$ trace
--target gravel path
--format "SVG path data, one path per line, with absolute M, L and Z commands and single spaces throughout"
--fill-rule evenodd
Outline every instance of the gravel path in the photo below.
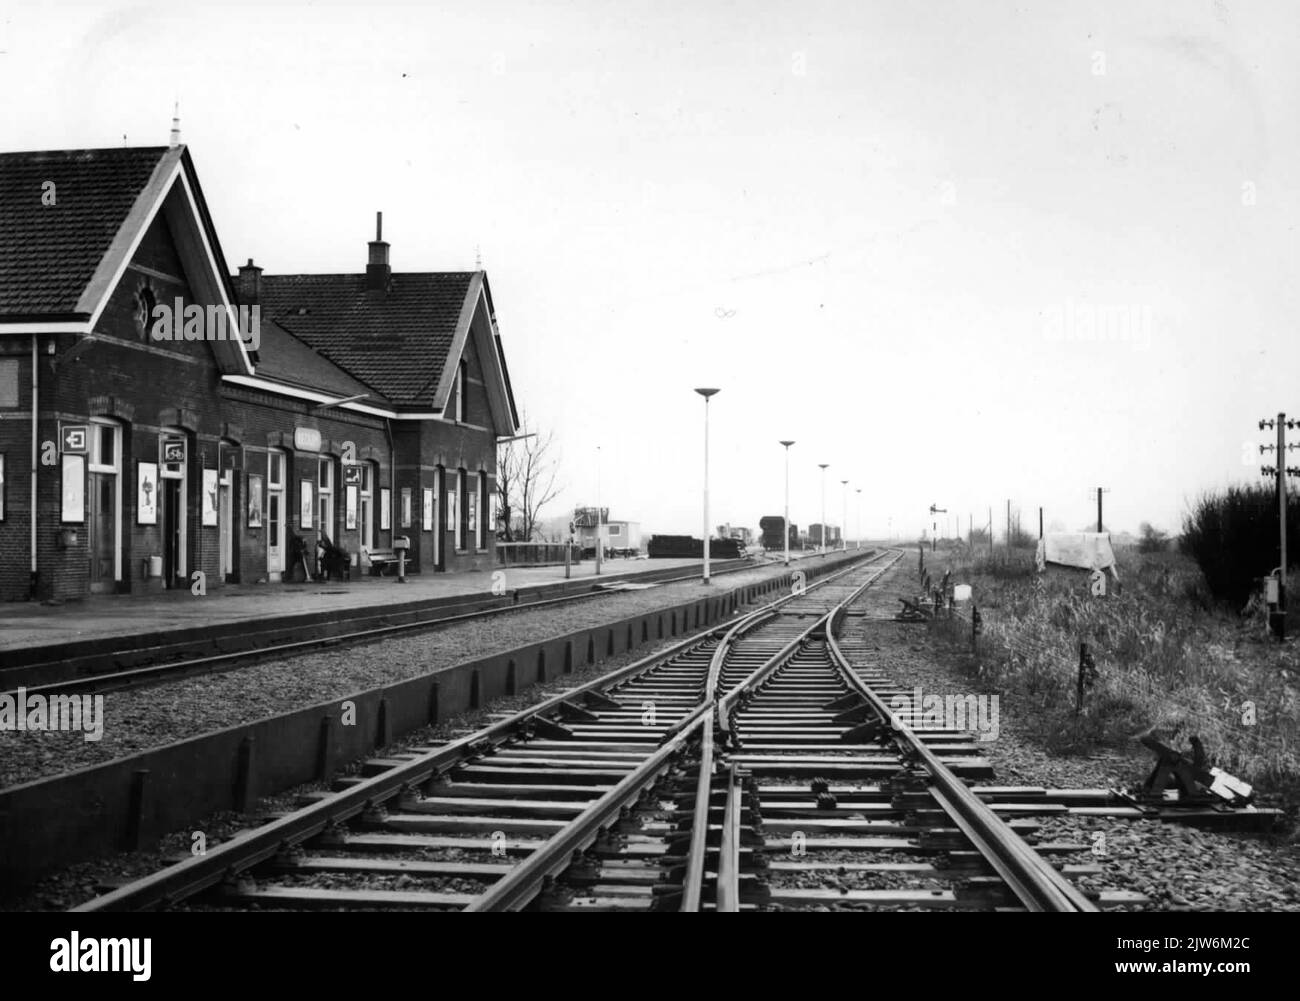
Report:
M 1175 824 L 1067 816 L 1041 819 L 1040 842 L 1066 841 L 1097 846 L 1098 851 L 1062 858 L 1062 862 L 1100 864 L 1104 873 L 1080 881 L 1088 889 L 1121 889 L 1145 893 L 1152 901 L 1143 910 L 1300 910 L 1300 844 L 1256 835 L 1215 833 Z M 920 685 L 925 693 L 963 695 L 982 691 L 975 679 L 962 676 L 956 668 L 962 656 L 939 637 L 931 637 L 925 625 L 880 621 L 900 609 L 899 596 L 915 596 L 915 557 L 903 559 L 868 595 L 865 603 L 872 620 L 850 620 L 849 629 L 870 638 L 879 652 L 881 667 L 900 685 Z M 1153 763 L 1145 748 L 1100 748 L 1085 756 L 1050 755 L 1028 737 L 1017 702 L 1005 692 L 993 692 L 999 696 L 999 732 L 996 740 L 987 743 L 987 756 L 997 773 L 996 784 L 1076 788 L 1099 788 L 1132 785 L 1145 779 Z
M 80 731 L 0 731 L 0 788 L 103 762 L 205 733 L 396 682 L 479 657 L 654 609 L 669 607 L 704 593 L 700 583 L 692 581 L 622 592 L 571 606 L 516 612 L 383 640 L 370 645 L 325 650 L 290 659 L 267 661 L 219 674 L 195 677 L 104 695 L 104 732 L 101 740 L 88 742 Z M 708 595 L 763 581 L 784 572 L 780 565 L 767 564 L 718 578 Z

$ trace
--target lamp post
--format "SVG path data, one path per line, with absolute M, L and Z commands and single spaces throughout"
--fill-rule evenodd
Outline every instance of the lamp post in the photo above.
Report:
M 819 550 L 824 555 L 826 551 L 826 533 L 825 498 L 825 471 L 829 464 L 823 463 L 818 465 L 822 471 L 822 485 L 821 523 L 819 537 Z
M 842 552 L 847 550 L 847 487 L 848 479 L 841 480 L 842 486 L 842 517 L 841 548 Z
M 708 426 L 709 398 L 719 392 L 719 388 L 696 388 L 695 391 L 704 398 L 705 408 L 704 441 L 705 448 L 703 506 L 703 582 L 706 586 L 710 582 L 709 521 L 709 492 L 708 483 L 709 443 Z
M 598 576 L 601 572 L 602 556 L 601 532 L 602 520 L 600 501 L 600 446 L 597 446 L 597 470 L 596 500 L 597 520 L 595 546 L 595 572 Z
M 856 542 L 855 549 L 860 550 L 861 546 L 861 527 L 860 512 L 861 488 L 855 488 L 857 496 L 857 503 L 856 522 L 857 526 L 856 533 Z
M 789 448 L 795 442 L 791 440 L 781 440 L 780 444 L 784 445 L 785 455 L 785 493 L 783 527 L 784 545 L 784 565 L 788 567 L 790 563 L 789 534 Z

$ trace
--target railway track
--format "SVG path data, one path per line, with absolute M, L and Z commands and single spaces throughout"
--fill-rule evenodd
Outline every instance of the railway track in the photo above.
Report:
M 729 747 L 726 767 L 711 791 L 708 820 L 721 828 L 713 896 L 716 910 L 816 908 L 887 910 L 975 909 L 986 910 L 1083 911 L 1144 902 L 1141 895 L 1118 890 L 1085 896 L 1067 878 L 1098 873 L 1091 865 L 1054 865 L 1044 856 L 1066 857 L 1090 846 L 1060 844 L 1029 847 L 1038 825 L 1023 815 L 1053 808 L 1007 802 L 1006 791 L 973 789 L 967 784 L 993 777 L 974 732 L 932 722 L 872 661 L 872 646 L 864 635 L 841 641 L 836 635 L 859 592 L 833 610 L 791 650 L 782 649 L 731 688 L 719 703 L 719 723 Z
M 115 662 L 126 654 L 100 653 L 76 663 L 62 663 L 47 666 L 62 675 L 72 673 L 78 676 L 41 683 L 42 665 L 7 670 L 0 677 L 0 694 L 16 695 L 18 674 L 29 697 L 106 693 L 204 674 L 237 669 L 257 661 L 305 654 L 323 648 L 370 642 L 408 633 L 519 612 L 573 605 L 616 592 L 605 584 L 642 584 L 664 585 L 698 579 L 698 573 L 671 568 L 632 576 L 613 576 L 585 591 L 550 598 L 524 597 L 523 590 L 499 597 L 467 596 L 462 600 L 406 611 L 364 609 L 332 621 L 332 629 L 301 639 L 302 627 L 251 628 L 235 639 L 217 639 L 205 644 L 219 652 L 193 654 L 194 643 L 153 645 L 129 652 L 131 659 L 147 661 L 141 666 L 116 667 Z M 756 565 L 751 559 L 722 562 L 711 573 L 716 576 L 753 569 Z
M 869 665 L 866 644 L 834 636 L 855 603 L 902 555 L 887 552 L 708 632 L 457 740 L 368 763 L 362 775 L 239 837 L 82 905 L 81 911 L 167 908 L 686 911 L 800 908 L 1097 910 L 1097 904 L 1023 839 L 1034 830 L 1027 820 L 1006 821 L 966 784 L 992 775 L 971 733 L 912 726 L 919 720 L 903 712 L 892 727 L 889 682 Z M 1132 903 L 1133 895 L 1117 894 L 1099 903 Z
M 201 906 L 511 909 L 530 903 L 545 891 L 548 879 L 568 868 L 577 852 L 602 850 L 598 842 L 653 799 L 650 794 L 664 783 L 671 784 L 712 732 L 712 703 L 704 697 L 714 673 L 715 652 L 733 630 L 725 627 L 683 640 L 656 654 L 442 746 L 414 749 L 399 758 L 370 760 L 359 778 L 347 779 L 303 807 L 192 858 L 88 902 L 81 910 L 171 907 L 204 893 Z M 660 862 L 674 839 L 668 823 L 616 849 L 625 870 L 638 858 Z M 862 564 L 855 563 L 757 612 L 766 617 L 774 606 L 807 601 L 851 575 L 862 575 Z

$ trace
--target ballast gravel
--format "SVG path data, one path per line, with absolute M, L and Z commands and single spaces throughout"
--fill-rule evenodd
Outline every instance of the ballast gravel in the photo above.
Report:
M 319 651 L 288 659 L 264 661 L 223 673 L 191 677 L 103 695 L 103 734 L 100 740 L 86 740 L 82 731 L 32 731 L 0 730 L 0 789 L 115 759 L 207 733 L 415 677 L 462 662 L 619 619 L 765 581 L 785 572 L 779 564 L 765 564 L 719 577 L 707 592 L 697 580 L 662 585 L 544 609 L 512 611 L 486 619 L 453 624 L 364 644 Z

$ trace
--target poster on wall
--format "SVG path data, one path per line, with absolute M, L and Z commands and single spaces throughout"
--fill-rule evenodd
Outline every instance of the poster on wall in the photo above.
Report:
M 137 525 L 155 525 L 157 521 L 157 505 L 158 471 L 156 463 L 140 461 L 137 468 Z
M 411 527 L 412 507 L 411 488 L 401 488 L 401 500 L 400 527 L 407 528 Z
M 432 488 L 424 488 L 422 498 L 422 529 L 425 531 L 433 531 L 434 527 L 434 493 Z
M 5 456 L 0 453 L 0 521 L 4 521 L 5 515 Z
M 202 472 L 202 526 L 207 527 L 213 527 L 218 525 L 218 511 L 217 507 L 218 487 L 218 470 L 205 468 Z
M 312 480 L 303 478 L 300 482 L 300 528 L 304 530 L 313 528 L 313 491 L 314 485 Z
M 248 481 L 247 525 L 251 528 L 262 528 L 262 489 L 263 479 L 261 475 L 249 473 Z
M 388 530 L 391 528 L 391 492 L 390 488 L 380 488 L 380 530 Z
M 345 489 L 345 529 L 350 530 L 356 530 L 357 524 L 358 487 L 354 485 L 347 485 Z
M 467 496 L 466 507 L 466 511 L 468 522 L 468 529 L 471 538 L 477 538 L 476 534 L 477 528 L 477 501 L 478 495 L 476 491 L 470 490 Z
M 63 523 L 85 523 L 85 456 L 78 454 L 64 454 L 62 458 L 61 519 Z
M 454 490 L 447 493 L 447 520 L 446 529 L 449 531 L 456 531 L 457 527 L 457 494 Z

